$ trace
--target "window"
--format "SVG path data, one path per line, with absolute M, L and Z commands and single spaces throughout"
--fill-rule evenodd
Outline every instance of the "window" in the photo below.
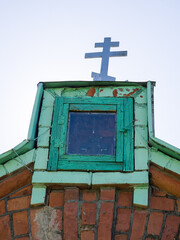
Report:
M 68 132 L 67 133 L 66 153 L 69 155 L 73 154 L 82 155 L 93 155 L 91 156 L 98 155 L 96 156 L 110 155 L 115 156 L 116 128 L 116 113 L 84 112 L 69 112 Z
M 57 97 L 55 101 L 55 105 L 52 128 L 48 170 L 55 170 L 101 170 L 105 171 L 117 170 L 132 171 L 134 166 L 133 161 L 133 98 L 99 98 L 95 97 L 91 98 L 79 98 Z

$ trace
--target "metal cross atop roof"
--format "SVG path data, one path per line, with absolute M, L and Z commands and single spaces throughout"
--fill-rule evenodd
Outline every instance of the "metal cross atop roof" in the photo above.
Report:
M 98 73 L 92 72 L 92 75 L 91 75 L 94 81 L 115 81 L 115 78 L 107 75 L 108 73 L 109 56 L 110 57 L 127 56 L 127 51 L 115 51 L 110 52 L 110 48 L 113 47 L 117 47 L 119 46 L 119 42 L 111 42 L 111 38 L 104 38 L 104 42 L 99 43 L 95 43 L 95 48 L 102 47 L 103 47 L 103 51 L 102 52 L 88 53 L 85 54 L 85 58 L 102 58 L 101 66 L 101 70 L 100 74 Z

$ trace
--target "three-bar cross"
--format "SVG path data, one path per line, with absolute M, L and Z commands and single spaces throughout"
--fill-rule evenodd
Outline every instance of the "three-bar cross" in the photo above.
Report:
M 110 52 L 110 48 L 113 47 L 117 47 L 119 46 L 119 42 L 111 42 L 111 38 L 104 38 L 104 42 L 100 43 L 95 43 L 95 48 L 102 47 L 103 47 L 103 51 L 102 52 L 88 53 L 85 54 L 85 58 L 102 58 L 101 66 L 101 70 L 100 74 L 98 73 L 92 72 L 92 75 L 91 75 L 94 81 L 115 81 L 115 78 L 107 75 L 108 73 L 109 56 L 110 57 L 127 56 L 127 51 L 114 51 Z

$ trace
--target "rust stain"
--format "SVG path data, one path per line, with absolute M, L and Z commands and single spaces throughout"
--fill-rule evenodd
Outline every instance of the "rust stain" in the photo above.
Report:
M 117 97 L 117 93 L 118 93 L 116 88 L 113 92 L 113 96 L 116 97 Z
M 119 88 L 118 87 L 119 91 L 123 92 L 123 88 Z
M 143 98 L 142 94 L 140 97 Z
M 100 89 L 100 92 L 104 91 L 102 90 L 104 89 Z
M 86 95 L 89 96 L 93 97 L 94 95 L 96 90 L 94 89 L 96 88 L 92 88 L 90 89 L 89 89 Z
M 133 90 L 133 91 L 127 94 L 124 94 L 124 96 L 128 97 L 132 95 L 140 89 L 136 88 L 134 89 Z
M 131 89 L 127 89 L 125 90 L 129 92 L 130 90 Z

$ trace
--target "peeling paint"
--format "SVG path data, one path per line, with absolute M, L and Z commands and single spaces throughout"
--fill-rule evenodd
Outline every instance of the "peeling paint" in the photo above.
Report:
M 93 97 L 96 91 L 95 88 L 90 88 L 87 93 L 86 95 L 89 96 Z
M 134 89 L 133 90 L 133 91 L 127 94 L 124 94 L 124 96 L 128 97 L 132 95 L 140 89 L 136 88 Z
M 59 218 L 57 210 L 47 206 L 46 206 L 38 211 L 37 212 L 34 221 L 38 225 L 38 229 L 37 236 L 39 239 L 48 240 L 54 240 L 54 239 L 58 240 L 62 240 L 61 231 L 60 232 L 61 224 L 62 224 L 60 219 Z
M 115 97 L 117 97 L 117 93 L 118 93 L 116 88 L 115 90 L 114 88 L 113 95 Z
M 119 88 L 119 91 L 123 92 L 123 88 Z

